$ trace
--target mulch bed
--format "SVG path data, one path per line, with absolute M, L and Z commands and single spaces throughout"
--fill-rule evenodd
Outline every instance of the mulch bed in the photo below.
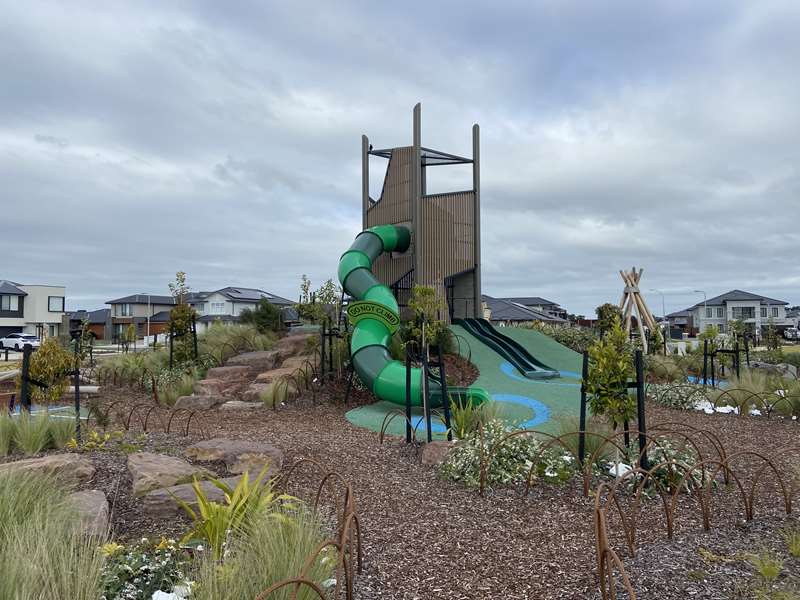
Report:
M 353 485 L 363 529 L 364 571 L 356 580 L 357 599 L 449 599 L 598 598 L 592 497 L 584 498 L 578 478 L 561 485 L 537 485 L 526 498 L 519 489 L 497 489 L 482 497 L 474 490 L 439 479 L 434 468 L 422 466 L 417 450 L 392 437 L 381 446 L 377 434 L 351 426 L 344 417 L 347 408 L 325 402 L 343 397 L 339 392 L 318 392 L 316 405 L 307 397 L 276 410 L 211 412 L 209 436 L 266 441 L 283 449 L 288 465 L 301 458 L 312 458 L 337 471 Z M 617 547 L 641 598 L 729 598 L 752 588 L 752 568 L 742 561 L 708 564 L 698 549 L 707 548 L 715 555 L 729 556 L 776 542 L 776 532 L 786 524 L 780 506 L 768 492 L 758 497 L 755 521 L 744 526 L 741 506 L 721 490 L 716 495 L 712 531 L 705 533 L 692 497 L 682 497 L 676 516 L 676 538 L 667 541 L 658 499 L 646 504 L 637 528 L 637 555 L 629 559 L 617 534 Z M 648 421 L 685 423 L 715 431 L 731 451 L 749 449 L 770 452 L 797 439 L 800 424 L 774 419 L 680 411 L 648 404 Z M 87 487 L 104 490 L 115 505 L 114 523 L 120 536 L 180 534 L 186 523 L 154 523 L 137 512 L 134 500 L 129 497 L 130 482 L 119 474 L 125 469 L 123 454 L 93 453 L 99 471 Z M 150 433 L 146 444 L 157 452 L 178 453 L 191 441 L 179 435 Z M 293 494 L 312 498 L 317 478 L 305 474 L 294 482 Z M 136 397 L 130 403 L 147 399 L 126 390 L 109 391 L 109 397 Z

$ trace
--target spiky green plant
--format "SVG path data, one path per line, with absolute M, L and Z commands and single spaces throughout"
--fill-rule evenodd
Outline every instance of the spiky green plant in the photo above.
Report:
M 27 455 L 31 455 L 40 453 L 48 447 L 50 443 L 50 420 L 48 414 L 45 412 L 35 415 L 31 415 L 27 412 L 23 410 L 16 418 L 16 428 L 14 434 L 14 445 Z
M 13 447 L 16 430 L 16 419 L 3 410 L 4 411 L 0 411 L 0 457 L 9 455 Z
M 783 567 L 783 560 L 775 553 L 769 550 L 764 550 L 758 554 L 751 554 L 747 556 L 747 559 L 759 575 L 766 583 L 770 583 L 777 579 L 782 571 Z
M 49 445 L 56 449 L 64 449 L 70 441 L 75 436 L 76 428 L 76 424 L 74 418 L 49 418 L 49 435 L 50 441 Z
M 196 600 L 216 600 L 220 598 L 254 598 L 271 586 L 285 580 L 299 576 L 309 559 L 320 546 L 325 538 L 322 525 L 317 517 L 305 510 L 298 510 L 283 514 L 285 518 L 280 520 L 260 518 L 246 531 L 231 536 L 228 554 L 221 567 L 210 552 L 201 560 L 195 575 L 196 584 L 192 596 Z M 337 555 L 332 547 L 324 550 L 313 560 L 307 573 L 307 578 L 323 589 L 332 583 L 337 559 Z M 270 595 L 269 599 L 286 600 L 293 598 L 300 600 L 318 600 L 318 595 L 306 586 L 296 588 L 290 585 Z
M 34 473 L 12 472 L 0 475 L 0 563 L 2 567 L 0 579 L 0 598 L 19 600 L 41 600 L 47 598 L 68 598 L 72 600 L 95 600 L 102 595 L 101 574 L 103 559 L 100 547 L 104 540 L 77 534 L 79 520 L 64 491 L 63 484 L 52 477 Z

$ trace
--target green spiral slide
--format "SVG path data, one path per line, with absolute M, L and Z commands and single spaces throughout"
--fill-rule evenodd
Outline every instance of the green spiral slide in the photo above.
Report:
M 365 308 L 354 322 L 351 343 L 351 358 L 354 369 L 364 384 L 379 398 L 397 404 L 406 405 L 406 369 L 403 363 L 391 358 L 388 347 L 394 329 L 399 322 L 399 312 L 398 305 L 390 289 L 377 280 L 371 270 L 373 261 L 384 252 L 404 252 L 410 247 L 411 233 L 407 227 L 399 225 L 379 225 L 361 232 L 347 251 L 341 256 L 338 268 L 338 278 L 345 291 Z M 475 405 L 490 398 L 486 391 L 478 388 L 448 388 L 448 393 L 460 400 L 468 397 Z M 415 406 L 422 405 L 422 369 L 413 368 L 411 374 L 411 403 Z M 428 387 L 431 406 L 440 406 L 442 401 L 440 384 L 431 382 Z

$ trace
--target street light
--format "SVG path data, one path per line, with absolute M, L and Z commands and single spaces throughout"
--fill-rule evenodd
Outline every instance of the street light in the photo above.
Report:
M 662 319 L 664 323 L 665 321 L 666 327 L 666 338 L 669 338 L 669 322 L 666 315 L 665 304 L 665 297 L 664 292 L 658 289 L 652 288 L 649 290 L 658 293 L 661 295 L 662 303 Z
M 704 308 L 703 319 L 704 325 L 706 324 L 704 320 L 708 319 L 707 303 L 707 296 L 705 291 L 703 290 L 693 290 L 694 293 L 702 293 L 704 297 Z M 705 326 L 704 328 L 705 331 Z
M 148 305 L 146 323 L 146 337 L 145 346 L 149 346 L 150 328 L 151 304 L 151 296 L 148 292 L 147 296 L 148 298 Z M 141 295 L 145 295 L 143 292 Z

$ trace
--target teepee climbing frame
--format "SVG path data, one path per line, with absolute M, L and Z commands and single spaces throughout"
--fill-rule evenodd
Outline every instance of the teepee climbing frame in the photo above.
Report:
M 644 352 L 648 352 L 648 340 L 645 334 L 644 326 L 653 331 L 657 330 L 657 325 L 638 287 L 644 270 L 632 267 L 631 272 L 619 271 L 625 286 L 619 306 L 623 316 L 623 326 L 626 332 L 630 335 L 632 324 L 632 317 L 635 313 L 637 317 L 637 323 Z

